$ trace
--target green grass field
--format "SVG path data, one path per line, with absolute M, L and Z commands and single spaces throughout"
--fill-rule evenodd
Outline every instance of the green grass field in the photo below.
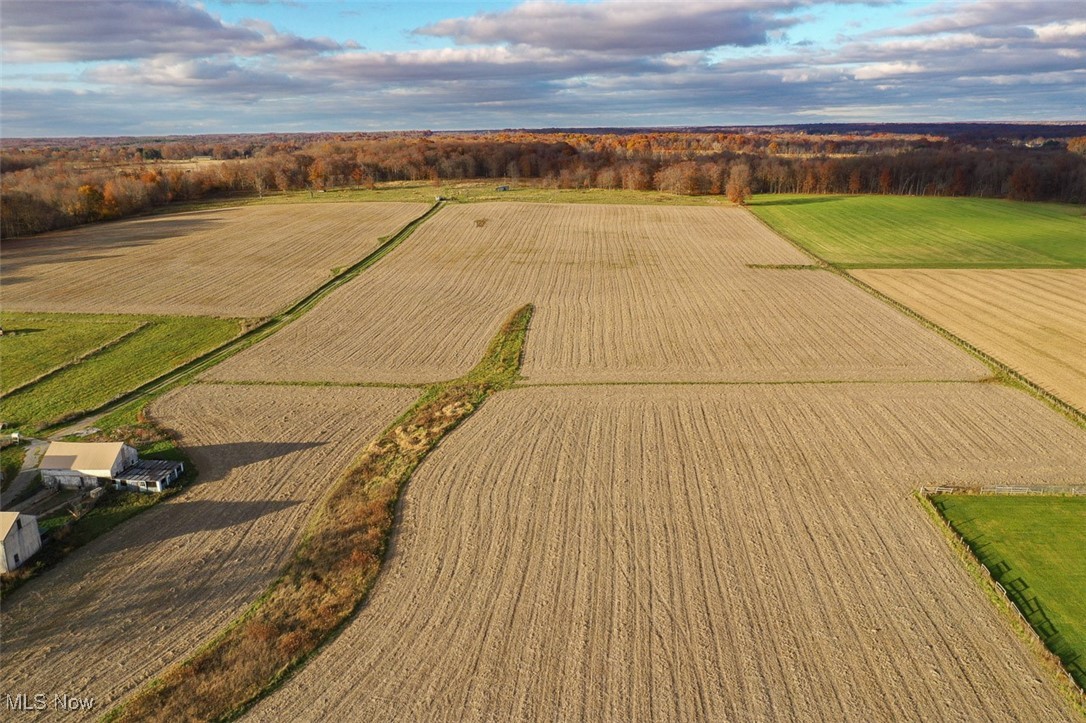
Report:
M 0 314 L 0 323 L 5 333 L 0 339 L 0 389 L 4 394 L 53 370 L 73 362 L 82 356 L 116 340 L 139 327 L 144 321 L 137 317 L 128 316 L 6 312 Z
M 752 200 L 750 209 L 771 227 L 833 264 L 854 268 L 1086 268 L 1086 207 L 1016 202 L 993 199 L 884 196 L 807 196 L 761 195 Z
M 1080 686 L 1086 687 L 1086 497 L 1041 497 L 962 495 L 936 495 L 931 500 L 957 532 L 964 537 L 979 559 L 1008 591 L 1052 651 L 1061 658 Z
M 67 357 L 74 358 L 99 345 L 102 339 L 116 338 L 135 329 L 134 333 L 77 363 L 71 364 L 37 382 L 4 396 L 0 403 L 0 419 L 8 426 L 29 432 L 44 427 L 72 414 L 95 408 L 188 361 L 236 336 L 240 332 L 239 321 L 200 317 L 108 317 L 98 337 L 81 327 L 94 326 L 97 316 L 34 314 L 36 327 L 44 330 L 50 317 L 58 324 L 72 323 L 89 340 L 81 347 L 74 345 Z M 54 353 L 50 346 L 57 335 L 43 331 L 14 335 L 12 341 L 26 341 L 18 349 L 18 356 L 26 358 Z M 8 365 L 8 346 L 4 338 L 3 364 Z M 33 378 L 33 372 L 23 372 Z

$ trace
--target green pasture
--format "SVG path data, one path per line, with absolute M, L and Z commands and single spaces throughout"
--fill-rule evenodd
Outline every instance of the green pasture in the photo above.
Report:
M 936 495 L 931 500 L 997 580 L 1008 591 L 1011 598 L 1081 686 L 1086 686 L 1086 497 L 957 495 Z
M 751 200 L 750 209 L 771 227 L 832 264 L 856 268 L 1086 268 L 1086 207 L 1054 204 L 1028 203 L 991 199 L 894 196 L 760 195 Z
M 10 360 L 17 371 L 14 382 L 9 382 L 5 371 L 5 388 L 36 378 L 43 371 L 54 371 L 0 399 L 0 419 L 8 427 L 31 431 L 49 426 L 76 413 L 93 409 L 163 374 L 236 336 L 240 330 L 238 321 L 203 317 L 113 316 L 66 314 L 5 314 L 5 331 L 11 318 L 16 332 L 10 339 L 5 332 L 0 349 L 3 367 L 7 370 Z
M 51 371 L 72 363 L 79 358 L 115 341 L 144 323 L 141 318 L 128 316 L 37 313 L 0 312 L 0 325 L 5 330 L 0 339 L 0 390 L 6 393 Z

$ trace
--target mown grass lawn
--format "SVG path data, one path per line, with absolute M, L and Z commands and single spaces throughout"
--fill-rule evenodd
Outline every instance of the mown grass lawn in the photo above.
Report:
M 35 383 L 4 396 L 0 403 L 0 418 L 8 427 L 31 431 L 48 426 L 74 414 L 95 408 L 235 337 L 241 329 L 237 320 L 200 317 L 113 317 L 130 320 L 133 328 L 143 326 L 120 341 Z M 52 336 L 44 333 L 26 333 L 27 346 L 19 351 L 28 357 L 36 353 L 47 353 Z M 39 315 L 71 318 L 80 315 Z M 114 323 L 111 333 L 117 331 Z
M 70 363 L 82 356 L 129 333 L 144 323 L 141 318 L 129 316 L 6 312 L 0 314 L 0 323 L 5 333 L 0 338 L 0 391 L 5 393 L 59 367 Z
M 760 195 L 751 202 L 750 209 L 774 229 L 827 261 L 844 267 L 867 268 L 1086 268 L 1086 207 L 1020 202 L 992 199 L 885 196 Z
M 1055 654 L 1061 658 L 1080 686 L 1086 687 L 1086 497 L 954 495 L 936 495 L 931 500 L 957 532 L 964 537 L 979 559 L 1014 598 L 1019 595 L 1026 601 L 1035 600 L 1043 614 L 1023 611 Z

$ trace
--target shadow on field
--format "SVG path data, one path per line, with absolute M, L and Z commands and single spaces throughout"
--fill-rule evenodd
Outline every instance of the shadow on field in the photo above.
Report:
M 177 501 L 161 507 L 156 524 L 127 528 L 128 534 L 119 535 L 113 549 L 118 551 L 135 550 L 156 543 L 197 533 L 206 533 L 246 524 L 262 517 L 301 504 L 302 500 L 250 501 L 238 501 L 194 500 L 190 501 Z M 232 541 L 239 539 L 232 537 Z
M 226 473 L 230 470 L 256 463 L 281 457 L 300 451 L 327 444 L 321 440 L 312 442 L 244 442 L 191 446 L 182 445 L 186 454 L 190 456 L 201 474 L 200 482 L 212 479 Z
M 843 200 L 840 196 L 827 197 L 823 196 L 810 196 L 801 198 L 764 201 L 757 201 L 750 204 L 757 206 L 789 206 L 833 202 Z
M 125 252 L 161 240 L 171 239 L 201 232 L 209 232 L 225 223 L 220 214 L 208 217 L 189 217 L 167 220 L 157 219 L 127 219 L 115 222 L 86 225 L 35 236 L 4 240 L 5 266 L 13 272 L 26 264 L 47 264 L 122 258 Z M 13 279 L 5 278 L 5 283 L 11 283 Z

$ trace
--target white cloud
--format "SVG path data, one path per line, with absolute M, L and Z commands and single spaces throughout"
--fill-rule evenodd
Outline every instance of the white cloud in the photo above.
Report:
M 898 76 L 925 72 L 925 67 L 916 62 L 897 61 L 893 62 L 876 63 L 860 67 L 854 70 L 852 74 L 856 80 L 874 80 L 898 77 Z
M 1086 40 L 1086 21 L 1077 21 L 1064 23 L 1052 23 L 1032 28 L 1041 42 L 1055 42 L 1074 41 L 1082 39 Z

